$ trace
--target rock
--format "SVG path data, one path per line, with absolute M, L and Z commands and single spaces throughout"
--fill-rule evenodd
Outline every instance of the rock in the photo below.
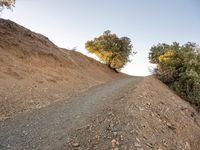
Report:
M 116 146 L 116 142 L 118 142 L 114 139 L 110 142 L 112 143 L 112 147 L 115 147 Z
M 153 144 L 151 143 L 146 143 L 147 146 L 151 148 L 153 148 Z
M 162 140 L 163 146 L 168 147 L 168 144 L 166 140 L 164 139 Z
M 108 125 L 112 128 L 114 127 L 114 124 L 110 123 L 112 124 Z
M 153 112 L 149 114 L 152 116 L 153 118 L 155 116 Z
M 73 143 L 73 145 L 72 143 L 73 147 L 79 147 L 81 145 L 78 143 Z
M 108 112 L 109 117 L 110 115 L 114 115 L 113 114 L 112 112 Z
M 139 143 L 140 142 L 139 138 L 136 137 L 136 139 Z
M 149 106 L 152 104 L 149 102 L 147 102 L 146 105 Z
M 123 140 L 123 136 L 121 134 L 120 139 L 122 142 Z
M 185 150 L 191 150 L 190 144 L 187 142 L 185 144 Z
M 99 136 L 97 135 L 94 136 L 96 137 L 94 138 L 99 139 Z
M 22 131 L 25 136 L 28 135 L 28 132 L 24 130 Z
M 113 133 L 114 137 L 117 137 L 118 134 L 115 130 Z
M 137 147 L 141 147 L 141 145 L 140 144 L 136 142 L 134 145 Z
M 11 148 L 11 147 L 8 143 L 7 148 Z
M 175 130 L 176 129 L 175 125 L 171 124 L 172 123 L 167 122 L 167 125 L 169 129 Z
M 116 140 L 114 139 L 111 141 L 112 145 L 113 148 L 119 145 L 119 142 Z

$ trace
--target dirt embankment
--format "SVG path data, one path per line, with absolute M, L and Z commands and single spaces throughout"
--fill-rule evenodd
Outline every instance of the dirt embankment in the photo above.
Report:
M 83 55 L 81 53 L 60 48 L 55 45 L 46 37 L 40 34 L 35 33 L 9 20 L 0 19 L 0 107 L 0 120 L 3 120 L 18 113 L 44 107 L 56 101 L 70 97 L 70 96 L 87 89 L 95 85 L 106 82 L 106 81 L 124 76 L 121 74 L 117 74 L 109 69 L 104 65 L 98 62 L 93 59 Z
M 143 81 L 138 84 L 135 89 L 135 85 L 129 86 L 123 89 L 124 95 L 116 98 L 94 116 L 89 119 L 86 124 L 80 127 L 75 130 L 71 131 L 71 136 L 63 147 L 63 149 L 102 149 L 109 150 L 107 149 L 120 150 L 198 150 L 200 145 L 200 116 L 193 107 L 175 94 L 166 86 L 154 77 L 150 76 L 143 79 Z
M 134 77 L 116 80 L 99 85 L 76 96 L 70 98 L 69 101 L 60 101 L 51 105 L 31 113 L 25 113 L 0 123 L 0 147 L 2 150 L 11 149 L 35 149 L 84 150 L 88 149 L 117 150 L 198 150 L 200 145 L 200 116 L 190 105 L 175 94 L 166 86 L 155 78 L 151 76 L 143 79 Z

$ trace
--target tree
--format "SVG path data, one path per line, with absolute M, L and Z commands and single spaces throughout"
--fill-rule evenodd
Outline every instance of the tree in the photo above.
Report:
M 106 64 L 112 69 L 116 71 L 119 70 L 124 67 L 127 62 L 130 62 L 130 58 L 128 57 L 132 54 L 134 54 L 136 53 L 132 51 L 133 45 L 132 47 L 131 40 L 127 37 L 123 37 L 119 38 L 116 34 L 112 34 L 110 30 L 106 31 L 100 36 L 96 38 L 94 38 L 94 40 L 87 41 L 85 45 L 86 49 L 91 53 L 94 53 L 100 60 Z
M 166 44 L 158 44 L 157 46 L 153 46 L 150 50 L 149 57 L 151 63 L 153 63 L 157 64 L 157 69 L 156 67 L 155 72 L 158 78 L 165 83 L 182 97 L 184 98 L 193 104 L 197 105 L 200 109 L 200 54 L 199 49 L 195 43 L 188 43 L 184 45 L 181 45 L 175 42 L 174 43 L 170 45 Z
M 14 8 L 15 2 L 17 0 L 0 0 L 0 12 L 2 12 L 4 8 L 11 9 L 12 9 L 13 6 Z

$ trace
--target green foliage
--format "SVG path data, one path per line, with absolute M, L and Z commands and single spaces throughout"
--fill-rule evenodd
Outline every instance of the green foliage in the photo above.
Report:
M 127 37 L 123 37 L 119 38 L 116 34 L 113 34 L 109 31 L 105 31 L 102 35 L 96 38 L 93 39 L 95 40 L 87 41 L 85 45 L 85 46 L 87 50 L 91 53 L 94 53 L 101 61 L 105 63 L 111 68 L 115 70 L 118 70 L 124 67 L 126 63 L 130 61 L 129 57 L 130 55 L 136 53 L 132 51 L 132 47 L 131 40 Z
M 200 55 L 199 50 L 196 45 L 197 44 L 192 43 L 188 43 L 184 45 L 181 45 L 177 43 L 173 43 L 172 45 L 164 44 L 158 44 L 157 46 L 153 46 L 150 50 L 149 57 L 151 63 L 153 63 L 157 64 L 157 69 L 156 67 L 155 72 L 159 79 L 161 80 L 168 85 L 182 97 L 184 98 L 193 104 L 194 104 L 200 107 Z
M 17 0 L 0 0 L 0 12 L 2 12 L 4 8 L 11 9 L 12 9 L 13 6 L 14 8 L 15 2 Z

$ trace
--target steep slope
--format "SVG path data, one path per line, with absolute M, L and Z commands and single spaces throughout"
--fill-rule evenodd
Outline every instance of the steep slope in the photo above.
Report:
M 142 78 L 133 77 L 118 79 L 101 84 L 68 99 L 68 101 L 60 101 L 39 110 L 29 113 L 24 113 L 0 123 L 0 149 L 5 150 L 31 149 L 38 150 L 44 149 L 53 150 L 84 150 L 88 149 L 107 150 L 190 150 L 198 150 L 200 145 L 200 115 L 186 102 L 173 93 L 169 88 L 152 76 L 148 77 Z
M 17 113 L 47 106 L 53 102 L 64 99 L 70 96 L 87 89 L 95 85 L 103 83 L 109 80 L 125 76 L 122 74 L 117 74 L 102 64 L 89 57 L 82 55 L 81 53 L 60 48 L 53 44 L 49 39 L 42 35 L 33 32 L 9 20 L 0 19 L 0 107 L 0 120 L 3 120 Z
M 123 94 L 120 96 L 116 97 L 103 109 L 99 111 L 84 124 L 80 127 L 70 131 L 68 134 L 69 136 L 66 144 L 64 144 L 62 149 L 77 149 L 76 144 L 79 144 L 78 148 L 82 150 L 87 149 L 96 149 L 131 150 L 198 150 L 200 145 L 200 116 L 190 104 L 183 100 L 175 94 L 165 85 L 153 76 L 145 77 L 145 78 L 137 84 L 133 83 L 122 90 Z

